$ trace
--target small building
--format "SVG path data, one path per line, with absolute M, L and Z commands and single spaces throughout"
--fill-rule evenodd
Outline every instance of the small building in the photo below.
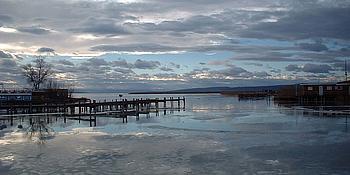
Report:
M 32 92 L 28 90 L 0 90 L 0 101 L 1 103 L 8 102 L 27 102 L 32 100 Z
M 340 105 L 350 104 L 350 81 L 344 81 L 336 83 L 312 84 L 299 84 L 286 86 L 280 89 L 277 94 L 275 98 L 278 101 L 296 101 L 300 104 L 304 104 L 323 105 L 327 104 Z
M 69 98 L 69 94 L 68 89 L 42 89 L 44 90 L 33 91 L 32 94 L 32 99 L 33 103 L 62 103 L 68 100 Z
M 45 89 L 36 91 L 32 91 L 23 89 L 24 90 L 0 90 L 0 102 L 3 103 L 17 103 L 15 104 L 22 103 L 62 103 L 68 100 L 69 98 L 69 93 L 67 89 Z

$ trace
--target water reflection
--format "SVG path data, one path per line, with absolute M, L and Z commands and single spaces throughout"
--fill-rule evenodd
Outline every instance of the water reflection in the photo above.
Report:
M 111 116 L 97 116 L 96 127 L 89 127 L 89 116 L 80 118 L 49 117 L 33 118 L 15 118 L 11 127 L 10 120 L 2 121 L 8 126 L 0 132 L 0 174 L 20 174 L 24 172 L 31 174 L 174 174 L 349 174 L 350 170 L 348 165 L 350 154 L 348 150 L 350 144 L 349 139 L 350 133 L 344 131 L 345 118 L 313 117 L 298 110 L 267 103 L 263 100 L 257 101 L 239 101 L 235 98 L 215 96 L 200 96 L 187 97 L 186 111 L 177 112 L 169 110 L 165 111 L 160 110 L 159 113 L 143 114 L 138 118 L 131 116 L 128 123 L 122 123 L 122 119 Z M 16 137 L 18 129 L 23 133 L 27 131 L 35 131 L 33 135 L 44 140 L 45 145 L 39 147 L 21 136 Z M 24 130 L 17 127 L 23 125 Z M 51 138 L 49 133 L 54 134 Z
M 43 144 L 47 141 L 46 140 L 52 139 L 55 137 L 55 133 L 53 129 L 52 128 L 48 126 L 47 121 L 50 121 L 48 117 L 46 122 L 45 119 L 40 118 L 42 117 L 35 117 L 33 118 L 29 118 L 29 126 L 26 128 L 25 129 L 26 137 L 31 140 L 39 144 Z M 18 128 L 21 128 L 21 125 L 18 125 Z

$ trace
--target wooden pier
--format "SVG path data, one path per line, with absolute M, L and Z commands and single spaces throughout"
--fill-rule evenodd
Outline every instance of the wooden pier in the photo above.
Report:
M 143 98 L 129 100 L 127 99 L 107 101 L 86 100 L 75 103 L 62 103 L 58 104 L 56 103 L 34 104 L 30 103 L 20 104 L 0 104 L 0 110 L 6 111 L 4 115 L 0 115 L 1 118 L 4 118 L 16 116 L 60 116 L 64 116 L 64 118 L 72 119 L 85 120 L 84 117 L 89 117 L 88 121 L 89 120 L 96 120 L 96 116 L 106 116 L 118 118 L 122 118 L 123 122 L 127 122 L 127 116 L 136 116 L 137 121 L 140 114 L 149 114 L 152 112 L 158 112 L 163 109 L 166 115 L 166 109 L 177 110 L 185 109 L 186 102 L 185 97 L 180 98 L 180 97 L 175 98 L 171 97 L 169 98 L 159 98 L 149 99 L 151 98 L 141 99 Z

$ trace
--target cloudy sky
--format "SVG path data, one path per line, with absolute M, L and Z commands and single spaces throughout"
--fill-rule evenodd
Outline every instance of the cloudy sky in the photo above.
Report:
M 246 86 L 280 84 L 300 82 L 340 81 L 344 79 L 344 60 L 350 57 L 350 1 L 346 0 L 190 0 L 22 0 L 0 0 L 0 81 L 7 86 L 25 87 L 26 83 L 21 74 L 21 65 L 28 63 L 37 55 L 45 55 L 47 61 L 51 63 L 55 72 L 54 78 L 62 82 L 74 84 L 76 89 L 103 90 L 166 90 L 198 87 L 221 86 Z

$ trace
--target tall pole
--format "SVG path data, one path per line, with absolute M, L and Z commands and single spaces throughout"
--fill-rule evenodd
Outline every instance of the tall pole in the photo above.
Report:
M 345 81 L 347 81 L 347 74 L 348 76 L 347 69 L 347 59 L 345 59 L 345 66 L 344 64 L 345 68 L 344 66 L 345 70 Z

